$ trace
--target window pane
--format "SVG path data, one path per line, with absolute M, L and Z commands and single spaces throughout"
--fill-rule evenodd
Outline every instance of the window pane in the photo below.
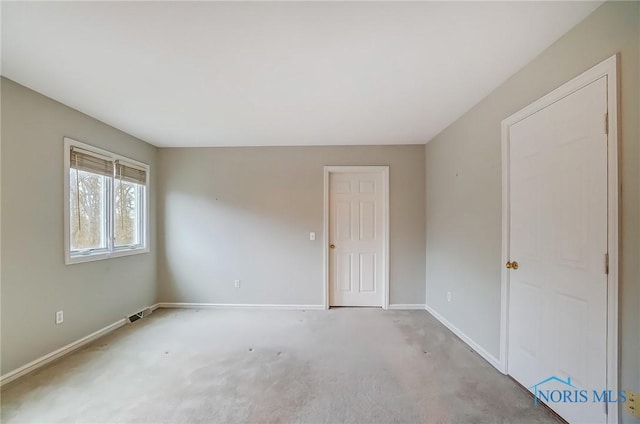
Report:
M 107 249 L 107 193 L 111 178 L 70 168 L 70 232 L 71 250 L 102 249 Z
M 144 187 L 139 184 L 120 180 L 116 178 L 115 183 L 115 190 L 114 197 L 115 201 L 114 208 L 114 228 L 115 246 L 129 246 L 142 244 L 141 236 L 142 216 L 142 200 Z

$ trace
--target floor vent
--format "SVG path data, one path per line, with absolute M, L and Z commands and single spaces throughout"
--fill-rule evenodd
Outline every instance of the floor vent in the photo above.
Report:
M 151 312 L 152 312 L 150 308 L 145 308 L 137 313 L 127 317 L 128 323 L 132 323 L 138 320 L 151 314 Z

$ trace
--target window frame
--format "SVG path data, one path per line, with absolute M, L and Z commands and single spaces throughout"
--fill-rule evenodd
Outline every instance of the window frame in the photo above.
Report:
M 112 177 L 112 193 L 110 198 L 112 207 L 110 209 L 112 217 L 110 221 L 113 229 L 110 233 L 112 237 L 112 250 L 115 252 L 126 251 L 130 252 L 142 249 L 147 245 L 145 237 L 147 233 L 145 226 L 147 222 L 146 210 L 148 187 L 148 165 L 145 169 L 146 180 L 144 185 L 136 183 L 136 197 L 139 201 L 139 207 L 136 212 L 139 220 L 136 231 L 138 232 L 140 243 L 136 244 L 122 245 L 116 245 L 115 223 L 115 219 L 116 208 L 115 204 L 116 190 L 116 183 L 118 179 L 116 176 Z M 129 159 L 114 161 L 115 166 L 118 162 L 122 162 L 129 166 L 133 165 L 138 168 L 142 168 L 142 166 Z
M 147 164 L 64 136 L 64 249 L 66 265 L 140 254 L 149 252 L 149 190 L 150 168 Z M 92 252 L 90 248 L 82 253 L 71 252 L 70 223 L 70 172 L 71 168 L 70 153 L 72 147 L 77 147 L 90 153 L 94 153 L 99 156 L 109 158 L 114 164 L 118 161 L 143 169 L 146 173 L 146 180 L 142 190 L 144 195 L 140 198 L 142 209 L 138 214 L 142 220 L 138 228 L 142 233 L 140 237 L 141 244 L 133 245 L 115 246 L 114 220 L 115 216 L 115 187 L 116 181 L 115 170 L 107 187 L 106 193 L 102 192 L 106 197 L 106 228 L 107 248 L 96 249 Z

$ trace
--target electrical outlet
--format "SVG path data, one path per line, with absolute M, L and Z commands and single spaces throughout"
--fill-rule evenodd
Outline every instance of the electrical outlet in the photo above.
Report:
M 636 393 L 628 389 L 624 391 L 627 398 L 625 405 L 625 410 L 633 416 L 640 419 L 640 393 Z
M 309 235 L 309 240 L 311 241 L 315 241 L 316 239 L 316 233 L 314 232 L 310 232 Z
M 63 311 L 61 310 L 59 311 L 57 311 L 55 315 L 55 321 L 56 325 L 61 324 L 62 324 L 64 320 Z
M 239 280 L 235 280 L 234 282 L 235 288 L 240 288 L 241 286 L 241 281 Z
M 447 301 L 447 302 L 451 302 L 452 298 L 451 292 L 449 290 L 446 295 Z

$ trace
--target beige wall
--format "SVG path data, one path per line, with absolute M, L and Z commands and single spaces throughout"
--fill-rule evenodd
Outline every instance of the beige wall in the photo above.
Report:
M 156 297 L 156 264 L 155 231 L 151 232 L 151 253 L 71 265 L 64 265 L 63 234 L 63 137 L 67 136 L 132 158 L 151 165 L 150 207 L 151 228 L 155 229 L 155 182 L 156 148 L 42 95 L 3 78 L 1 82 L 2 153 L 1 162 L 2 219 L 1 320 L 2 343 L 1 350 L 1 371 L 3 375 L 31 361 L 79 339 L 153 303 Z M 64 310 L 64 324 L 55 326 L 56 310 Z
M 390 165 L 390 303 L 424 304 L 425 223 L 424 218 L 424 145 L 414 146 L 211 148 L 159 149 L 159 221 L 161 230 L 159 249 L 159 301 L 164 302 L 200 302 L 209 303 L 323 305 L 323 227 L 323 165 Z M 309 231 L 317 232 L 317 241 L 309 241 Z M 234 288 L 234 279 L 241 279 L 241 289 Z
M 610 2 L 605 4 L 426 145 L 427 304 L 496 357 L 499 355 L 500 283 L 501 259 L 501 147 L 500 124 L 503 119 L 577 75 L 614 54 L 621 53 L 621 130 L 620 171 L 622 186 L 621 211 L 620 306 L 621 382 L 623 388 L 640 389 L 640 209 L 639 88 L 640 2 Z M 444 294 L 450 289 L 453 293 L 453 301 L 448 304 Z M 626 423 L 632 418 L 624 412 Z

